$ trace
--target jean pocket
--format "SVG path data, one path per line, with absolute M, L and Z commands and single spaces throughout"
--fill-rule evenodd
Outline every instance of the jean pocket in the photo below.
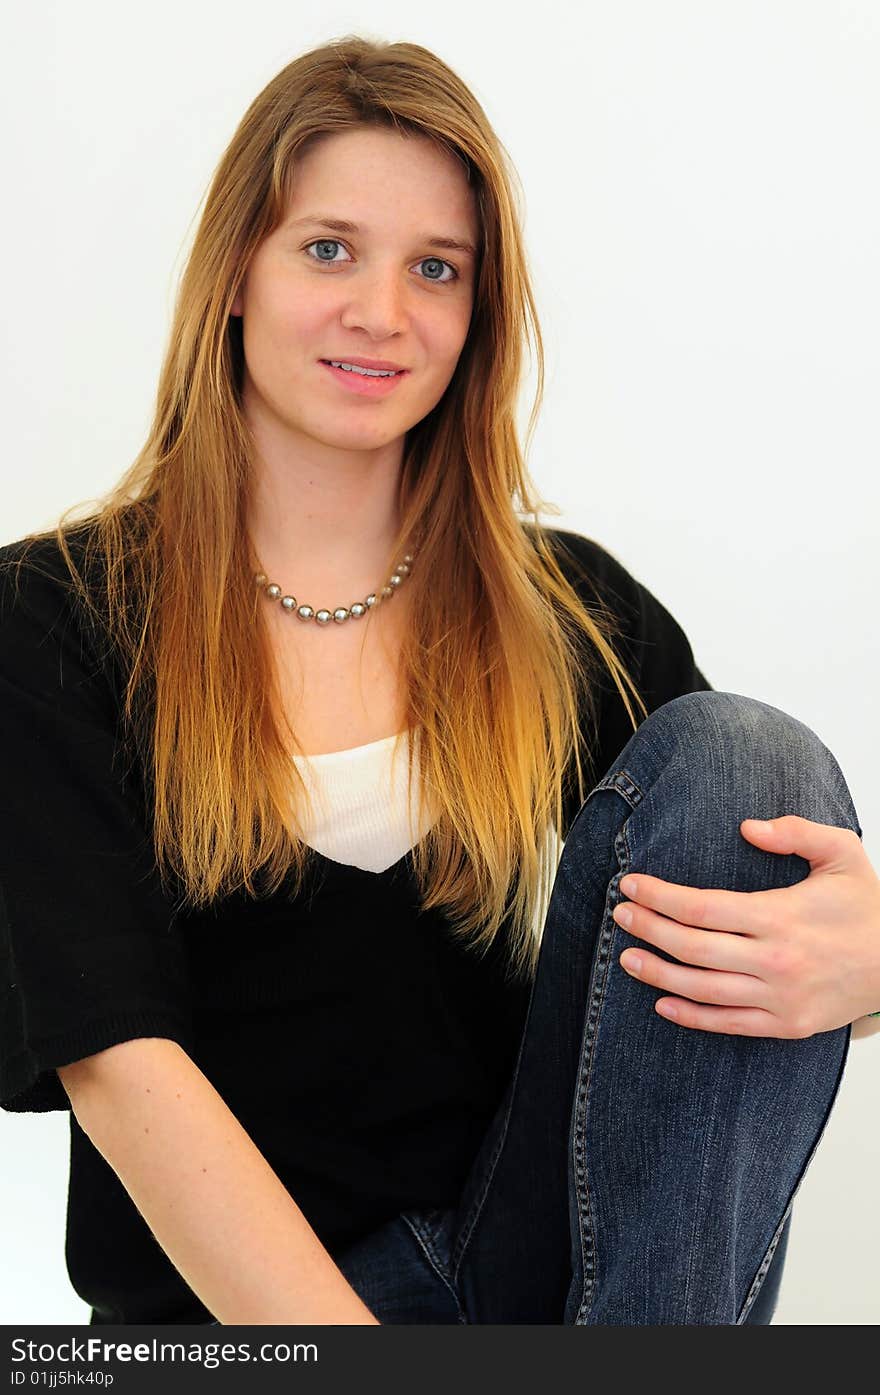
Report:
M 410 1229 L 432 1264 L 443 1277 L 450 1281 L 452 1269 L 451 1260 L 454 1222 L 457 1212 L 453 1209 L 431 1208 L 414 1208 L 401 1213 L 400 1218 Z
M 336 1259 L 339 1269 L 381 1323 L 453 1324 L 466 1321 L 444 1262 L 443 1226 L 440 1221 L 441 1212 L 415 1209 L 399 1215 L 393 1220 L 357 1242 Z

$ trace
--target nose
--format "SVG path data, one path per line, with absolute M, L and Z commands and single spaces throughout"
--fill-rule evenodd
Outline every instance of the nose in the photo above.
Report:
M 399 268 L 376 268 L 372 270 L 364 270 L 352 279 L 350 295 L 342 317 L 343 327 L 365 330 L 373 340 L 382 341 L 402 333 L 407 328 L 408 318 L 404 303 L 405 291 Z

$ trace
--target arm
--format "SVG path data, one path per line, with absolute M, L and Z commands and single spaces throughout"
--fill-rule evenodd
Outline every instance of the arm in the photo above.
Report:
M 207 1078 L 178 1043 L 159 1037 L 128 1040 L 57 1070 L 78 1123 L 120 1179 L 157 1240 L 189 1286 L 222 1324 L 378 1324 L 376 1319 L 348 1283 L 272 1169 Z

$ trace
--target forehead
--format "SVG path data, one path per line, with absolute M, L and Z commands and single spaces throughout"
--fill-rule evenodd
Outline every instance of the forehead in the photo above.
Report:
M 476 201 L 462 161 L 429 137 L 377 128 L 364 127 L 320 136 L 296 161 L 291 172 L 283 222 L 288 223 L 310 215 L 330 215 L 357 225 L 366 234 L 423 224 L 429 218 L 424 230 L 437 231 L 475 243 L 480 229 Z

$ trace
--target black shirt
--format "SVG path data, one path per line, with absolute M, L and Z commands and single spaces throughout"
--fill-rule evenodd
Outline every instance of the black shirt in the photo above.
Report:
M 456 945 L 440 912 L 419 912 L 409 853 L 378 874 L 315 854 L 306 892 L 296 900 L 236 894 L 203 911 L 184 910 L 161 889 L 148 832 L 143 786 L 135 764 L 121 758 L 121 676 L 63 580 L 68 573 L 53 541 L 34 550 L 42 572 L 22 568 L 18 592 L 8 564 L 20 554 L 21 540 L 0 549 L 0 754 L 4 787 L 0 816 L 0 1105 L 8 1111 L 71 1110 L 55 1068 L 135 1037 L 167 1037 L 179 1043 L 214 1085 L 333 1255 L 406 1208 L 454 1205 L 512 1070 L 526 1014 L 528 987 L 506 980 L 501 935 L 483 959 Z M 91 1323 L 200 1323 L 212 1317 L 168 1259 L 111 1168 L 71 1114 L 66 1260 L 73 1288 L 92 1308 Z M 574 533 L 549 529 L 565 572 L 586 601 L 610 604 L 624 631 L 617 647 L 650 711 L 679 694 L 708 688 L 681 628 L 659 601 L 598 544 Z M 633 731 L 616 689 L 608 677 L 600 683 L 596 778 L 604 774 Z M 576 792 L 568 788 L 562 837 L 577 813 Z

